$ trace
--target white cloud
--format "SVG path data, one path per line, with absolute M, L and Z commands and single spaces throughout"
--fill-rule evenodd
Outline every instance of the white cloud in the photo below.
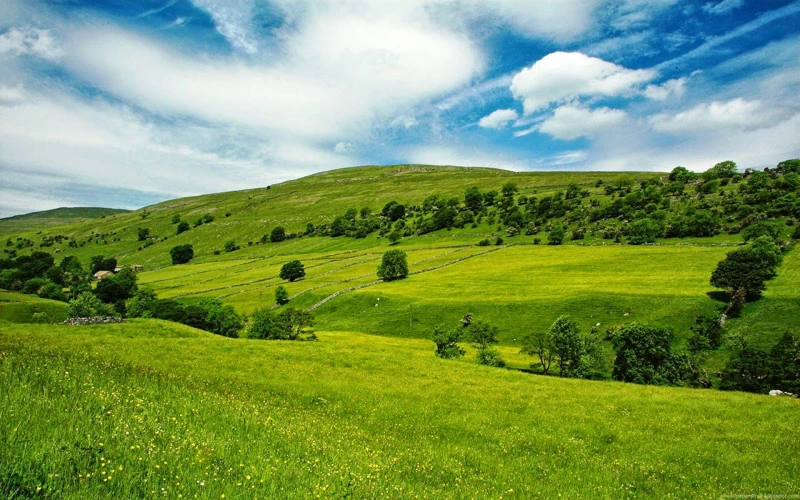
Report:
M 33 55 L 52 60 L 56 59 L 63 55 L 63 50 L 58 45 L 49 30 L 45 30 L 29 27 L 13 28 L 0 35 L 0 55 L 4 54 L 19 55 Z
M 544 57 L 529 67 L 522 70 L 514 76 L 510 87 L 515 98 L 522 100 L 525 113 L 529 114 L 547 108 L 553 103 L 563 103 L 582 96 L 615 96 L 626 95 L 636 92 L 642 84 L 655 78 L 657 73 L 651 70 L 631 70 L 615 64 L 577 52 L 554 52 Z
M 779 114 L 777 110 L 769 109 L 758 100 L 748 100 L 737 98 L 732 100 L 724 102 L 715 101 L 710 103 L 702 103 L 688 110 L 673 115 L 665 114 L 658 114 L 650 119 L 651 126 L 655 131 L 675 134 L 690 133 L 704 130 L 726 132 L 731 129 L 752 130 L 764 127 L 779 120 Z
M 660 101 L 664 101 L 673 96 L 680 98 L 685 92 L 685 85 L 688 79 L 685 77 L 677 79 L 672 79 L 665 82 L 660 85 L 649 85 L 644 89 L 644 94 L 647 98 Z
M 217 31 L 229 41 L 232 46 L 249 54 L 255 54 L 258 50 L 258 44 L 252 34 L 252 17 L 254 6 L 253 0 L 226 0 L 221 2 L 213 0 L 191 0 L 195 5 L 204 10 L 212 17 Z
M 568 105 L 557 108 L 552 116 L 538 126 L 538 131 L 558 139 L 569 140 L 592 135 L 620 124 L 626 119 L 627 115 L 624 111 L 612 109 L 605 107 L 592 110 L 572 105 Z
M 504 128 L 508 123 L 517 119 L 519 114 L 513 109 L 499 109 L 480 119 L 478 123 L 480 127 L 484 128 L 499 129 Z
M 429 145 L 422 145 L 411 148 L 404 154 L 410 163 L 455 166 L 471 166 L 504 169 L 518 171 L 529 169 L 530 165 L 528 159 L 521 159 L 512 153 L 496 150 L 489 151 L 467 146 Z
M 25 101 L 26 97 L 24 92 L 22 86 L 8 87 L 0 85 L 0 105 L 5 104 L 10 104 L 19 103 Z
M 452 90 L 470 80 L 482 68 L 482 56 L 475 46 L 461 35 L 436 30 L 416 24 L 345 16 L 336 18 L 314 19 L 287 44 L 287 56 L 266 66 L 232 61 L 195 58 L 187 56 L 128 32 L 111 28 L 78 29 L 70 39 L 67 67 L 98 87 L 159 114 L 197 117 L 206 121 L 260 128 L 266 133 L 298 139 L 328 140 L 365 131 L 374 119 Z
M 355 146 L 351 143 L 347 142 L 339 142 L 334 146 L 334 151 L 337 153 L 347 153 L 351 152 L 355 150 Z
M 730 12 L 743 6 L 745 2 L 742 0 L 723 0 L 717 3 L 711 2 L 707 3 L 703 6 L 703 10 L 711 14 L 718 15 L 726 14 Z
M 482 15 L 496 16 L 502 22 L 510 26 L 519 33 L 534 38 L 547 38 L 562 41 L 573 39 L 589 30 L 594 22 L 594 14 L 601 2 L 600 0 L 560 0 L 556 2 L 549 0 L 467 0 L 462 5 L 467 8 L 475 9 Z

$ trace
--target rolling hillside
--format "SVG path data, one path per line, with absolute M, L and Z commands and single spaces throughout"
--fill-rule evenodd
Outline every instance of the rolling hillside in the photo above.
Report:
M 0 219 L 0 235 L 33 231 L 37 232 L 52 227 L 74 224 L 111 215 L 127 213 L 128 210 L 120 209 L 93 207 L 63 207 L 55 209 L 19 215 Z

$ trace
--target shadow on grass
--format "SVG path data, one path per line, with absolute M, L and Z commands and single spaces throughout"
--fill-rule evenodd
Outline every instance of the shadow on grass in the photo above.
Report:
M 716 301 L 725 303 L 729 303 L 729 296 L 727 292 L 723 291 L 711 291 L 706 293 L 708 297 Z

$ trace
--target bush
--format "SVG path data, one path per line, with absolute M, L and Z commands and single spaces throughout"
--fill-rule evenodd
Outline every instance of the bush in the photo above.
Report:
M 773 241 L 777 241 L 780 237 L 781 227 L 777 222 L 765 221 L 760 221 L 749 226 L 742 231 L 742 234 L 746 242 L 761 236 L 769 236 Z
M 309 312 L 289 307 L 277 313 L 272 312 L 269 308 L 262 308 L 252 314 L 249 332 L 249 338 L 271 340 L 312 340 L 317 338 L 312 331 L 305 330 L 313 325 L 313 315 Z
M 244 325 L 243 318 L 235 312 L 232 306 L 228 305 L 224 305 L 217 299 L 204 299 L 198 304 L 206 313 L 206 329 L 216 334 L 232 338 L 237 338 Z
M 769 236 L 760 236 L 746 246 L 729 252 L 724 260 L 720 262 L 717 267 L 711 275 L 710 284 L 715 287 L 725 289 L 732 295 L 736 290 L 743 289 L 748 296 L 759 296 L 766 287 L 765 282 L 775 276 L 777 268 L 782 261 L 782 256 L 779 248 Z
M 46 299 L 55 300 L 63 302 L 67 302 L 67 297 L 60 286 L 54 283 L 47 283 L 40 289 L 38 293 L 39 297 Z
M 496 367 L 505 367 L 506 365 L 505 361 L 502 359 L 500 351 L 492 347 L 486 347 L 478 350 L 477 357 L 479 364 L 487 366 Z
M 284 286 L 280 285 L 275 288 L 275 300 L 278 305 L 286 305 L 289 301 L 289 296 L 288 292 Z
M 191 244 L 186 244 L 173 247 L 170 251 L 170 255 L 172 260 L 172 265 L 183 264 L 189 262 L 194 256 L 193 248 Z
M 285 230 L 282 226 L 278 226 L 273 229 L 270 234 L 270 242 L 283 242 L 286 238 L 286 234 Z
M 95 293 L 101 301 L 111 304 L 126 300 L 135 295 L 138 289 L 137 283 L 138 279 L 137 275 L 130 267 L 126 267 L 114 276 L 99 281 L 96 286 Z
M 611 338 L 616 354 L 612 373 L 612 377 L 616 380 L 641 384 L 666 385 L 677 385 L 685 379 L 683 358 L 672 354 L 671 347 L 673 335 L 672 330 L 668 328 L 635 323 L 631 323 L 620 328 L 611 334 Z
M 178 224 L 178 225 L 176 229 L 176 234 L 180 234 L 189 230 L 190 230 L 190 226 L 188 222 L 184 221 L 183 221 Z
M 377 276 L 385 281 L 391 281 L 406 278 L 408 273 L 407 257 L 405 252 L 401 250 L 389 250 L 383 254 L 382 263 L 378 266 Z
M 240 249 L 240 248 L 236 243 L 234 240 L 230 240 L 225 243 L 223 247 L 224 251 L 229 253 Z
M 113 309 L 99 300 L 97 296 L 90 292 L 85 292 L 74 299 L 69 301 L 67 308 L 67 314 L 69 318 L 82 318 L 100 316 L 108 316 L 113 315 Z
M 388 236 L 389 241 L 391 245 L 395 245 L 396 244 L 401 240 L 402 236 L 402 235 L 399 230 L 395 229 L 395 230 L 391 232 Z
M 304 265 L 298 260 L 293 260 L 283 265 L 281 269 L 279 274 L 280 278 L 292 282 L 297 281 L 305 276 Z
M 580 367 L 581 360 L 584 353 L 584 344 L 580 333 L 578 324 L 569 315 L 561 315 L 548 330 L 552 339 L 552 348 L 559 365 L 559 374 L 564 377 L 574 376 Z
M 459 358 L 463 356 L 465 352 L 458 344 L 463 334 L 463 328 L 456 327 L 448 329 L 442 325 L 439 325 L 434 328 L 433 337 L 433 341 L 436 346 L 436 356 L 445 359 Z
M 147 318 L 154 317 L 153 313 L 157 299 L 156 295 L 152 290 L 146 289 L 141 289 L 133 297 L 127 300 L 126 305 L 126 315 L 131 318 Z
M 627 228 L 628 244 L 637 245 L 648 243 L 654 243 L 657 237 L 661 236 L 661 231 L 659 227 L 655 222 L 648 218 L 644 218 L 634 222 Z
M 46 285 L 52 283 L 51 281 L 45 278 L 32 278 L 24 283 L 22 287 L 21 292 L 27 294 L 38 294 L 41 289 Z
M 548 244 L 553 245 L 561 245 L 565 236 L 565 232 L 562 226 L 559 225 L 553 228 L 548 235 Z
M 138 241 L 145 241 L 149 239 L 150 235 L 150 229 L 148 228 L 138 228 L 137 231 L 137 237 Z

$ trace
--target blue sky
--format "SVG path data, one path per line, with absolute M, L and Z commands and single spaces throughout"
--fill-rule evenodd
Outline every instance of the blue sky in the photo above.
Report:
M 669 170 L 678 164 L 699 171 L 730 158 L 742 168 L 771 166 L 800 154 L 800 2 L 773 0 L 560 0 L 402 0 L 167 0 L 153 1 L 3 0 L 0 4 L 0 216 L 64 206 L 106 206 L 134 208 L 174 197 L 262 186 L 332 168 L 366 164 L 417 163 L 487 166 L 517 170 Z

